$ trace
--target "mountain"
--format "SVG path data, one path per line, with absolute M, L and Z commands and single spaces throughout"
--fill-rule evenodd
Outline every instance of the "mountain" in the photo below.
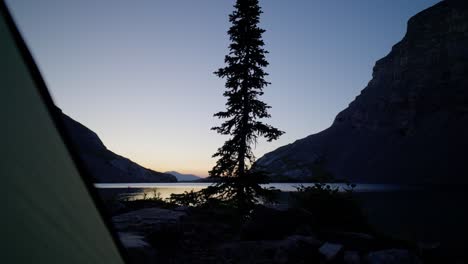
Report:
M 198 180 L 203 178 L 192 174 L 184 174 L 174 171 L 169 171 L 164 173 L 172 175 L 176 177 L 178 181 L 193 181 Z
M 178 180 L 173 175 L 157 172 L 143 167 L 134 162 L 107 149 L 100 139 L 97 134 L 58 110 L 62 116 L 65 127 L 69 132 L 75 148 L 77 149 L 80 157 L 91 174 L 91 176 L 96 183 L 116 183 L 121 182 L 126 183 L 159 182 L 175 182 Z
M 260 167 L 270 172 L 273 181 L 302 181 L 332 175 L 336 178 L 349 180 L 354 182 L 395 183 L 468 183 L 468 164 L 467 160 L 468 136 L 468 1 L 447 0 L 439 3 L 421 12 L 408 20 L 407 32 L 401 41 L 393 46 L 389 54 L 376 62 L 370 82 L 347 108 L 337 115 L 331 127 L 321 132 L 307 137 L 268 153 L 258 160 L 254 167 Z

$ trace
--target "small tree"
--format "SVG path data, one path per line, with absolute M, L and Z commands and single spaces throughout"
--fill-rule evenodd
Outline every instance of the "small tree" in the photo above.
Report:
M 224 96 L 227 97 L 226 111 L 217 112 L 214 116 L 227 120 L 219 126 L 212 129 L 223 135 L 228 135 L 232 137 L 223 144 L 212 157 L 219 158 L 215 166 L 209 173 L 212 178 L 219 178 L 220 182 L 212 188 L 208 188 L 207 192 L 218 196 L 222 198 L 235 199 L 240 207 L 245 207 L 249 203 L 255 202 L 255 197 L 263 195 L 265 190 L 261 188 L 259 184 L 263 178 L 261 173 L 250 169 L 255 160 L 251 146 L 256 143 L 258 137 L 265 137 L 269 142 L 278 138 L 283 132 L 259 120 L 271 117 L 267 110 L 271 107 L 257 98 L 263 94 L 263 90 L 269 83 L 264 79 L 268 74 L 262 69 L 269 65 L 264 55 L 268 53 L 263 47 L 264 43 L 261 35 L 266 31 L 258 27 L 260 15 L 262 12 L 257 0 L 237 0 L 234 12 L 229 16 L 229 20 L 232 24 L 228 32 L 231 42 L 229 48 L 230 52 L 225 58 L 226 66 L 215 72 L 218 77 L 226 79 Z

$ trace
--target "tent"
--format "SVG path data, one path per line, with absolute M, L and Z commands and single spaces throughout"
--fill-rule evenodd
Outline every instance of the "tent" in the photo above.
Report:
M 1 146 L 0 163 L 1 189 L 0 246 L 0 263 L 124 263 L 122 248 L 103 211 L 91 182 L 85 177 L 86 171 L 77 158 L 76 152 L 71 148 L 60 117 L 55 113 L 55 107 L 42 78 L 3 1 L 0 0 L 0 120 L 1 124 L 0 135 Z

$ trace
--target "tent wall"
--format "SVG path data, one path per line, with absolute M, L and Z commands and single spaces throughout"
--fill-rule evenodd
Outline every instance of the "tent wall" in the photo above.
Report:
M 0 209 L 0 263 L 124 263 L 111 233 L 102 218 L 90 192 L 89 186 L 82 179 L 54 119 L 51 115 L 51 101 L 38 71 L 18 34 L 3 2 L 0 0 L 0 147 L 0 174 L 1 178 Z

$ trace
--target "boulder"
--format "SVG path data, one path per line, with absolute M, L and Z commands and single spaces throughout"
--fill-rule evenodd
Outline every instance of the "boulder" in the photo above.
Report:
M 139 263 L 143 264 L 150 263 L 155 263 L 156 259 L 156 253 L 154 249 L 147 243 L 143 236 L 132 233 L 125 232 L 118 233 L 120 241 L 125 248 L 127 252 L 127 256 L 131 263 Z
M 367 262 L 370 264 L 422 264 L 421 260 L 415 255 L 411 253 L 407 250 L 401 249 L 391 249 L 387 250 L 384 250 L 372 252 L 367 255 Z
M 223 263 L 277 263 L 314 263 L 319 261 L 319 256 L 316 250 L 321 243 L 315 237 L 309 236 L 290 236 L 282 240 L 243 241 L 225 243 L 218 248 L 218 255 L 223 257 Z
M 145 208 L 118 215 L 113 217 L 112 220 L 116 229 L 120 231 L 125 231 L 129 230 L 133 232 L 141 232 L 145 233 L 161 229 L 162 227 L 173 226 L 178 225 L 182 217 L 186 216 L 186 212 L 157 208 Z
M 418 252 L 422 259 L 426 261 L 426 260 L 433 261 L 436 259 L 443 259 L 443 253 L 441 248 L 441 244 L 437 242 L 438 243 L 418 243 L 417 248 L 418 248 Z
M 319 252 L 327 261 L 331 261 L 337 258 L 338 255 L 342 252 L 343 248 L 343 246 L 339 244 L 335 244 L 327 242 L 326 242 L 319 248 Z
M 359 252 L 377 250 L 379 245 L 376 240 L 373 236 L 365 233 L 349 232 L 342 232 L 338 233 L 328 233 L 326 236 L 327 241 L 340 244 L 350 250 L 359 251 Z
M 361 259 L 359 253 L 355 251 L 345 251 L 344 254 L 343 259 L 343 263 L 346 264 L 359 264 L 361 263 Z
M 317 248 L 323 244 L 323 242 L 322 242 L 315 237 L 313 236 L 293 235 L 288 237 L 282 242 L 290 246 L 291 247 L 296 246 L 304 246 Z

